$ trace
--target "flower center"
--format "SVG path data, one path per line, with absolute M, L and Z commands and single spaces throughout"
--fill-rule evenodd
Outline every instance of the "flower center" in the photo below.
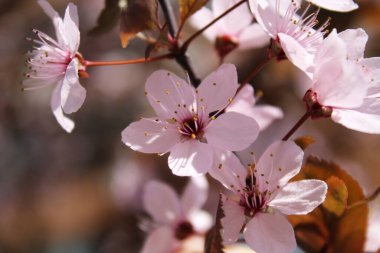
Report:
M 193 117 L 183 121 L 181 125 L 178 127 L 178 131 L 184 136 L 187 138 L 197 139 L 201 139 L 203 134 L 202 127 L 203 129 L 202 123 L 197 115 L 194 115 Z
M 191 223 L 186 221 L 179 223 L 176 228 L 175 233 L 175 238 L 177 238 L 179 240 L 183 240 L 190 236 L 195 232 L 193 227 Z
M 307 111 L 308 111 L 313 119 L 327 117 L 331 117 L 332 111 L 333 111 L 332 107 L 323 105 L 318 102 L 317 93 L 310 89 L 304 94 L 303 100 L 305 103 Z
M 250 173 L 247 177 L 246 180 L 246 186 L 243 193 L 242 194 L 239 204 L 243 207 L 245 211 L 245 215 L 249 217 L 253 217 L 257 212 L 261 212 L 265 210 L 266 209 L 266 205 L 267 195 L 268 191 L 261 193 L 258 189 L 256 185 L 256 179 L 254 175 Z

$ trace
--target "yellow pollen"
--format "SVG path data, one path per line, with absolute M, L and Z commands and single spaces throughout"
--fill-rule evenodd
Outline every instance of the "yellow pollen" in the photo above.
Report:
M 215 120 L 216 118 L 217 117 L 213 116 L 212 115 L 211 120 Z
M 196 135 L 193 133 L 192 132 L 191 137 L 192 139 L 196 139 Z
M 168 90 L 164 92 L 168 95 L 170 94 L 170 91 L 169 92 Z
M 200 101 L 203 102 L 204 102 L 204 98 L 200 98 Z

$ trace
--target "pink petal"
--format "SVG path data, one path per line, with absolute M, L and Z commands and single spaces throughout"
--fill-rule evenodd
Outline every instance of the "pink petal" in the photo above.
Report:
M 278 210 L 287 215 L 298 214 L 296 215 L 307 214 L 313 210 L 323 202 L 326 196 L 327 186 L 325 182 L 318 180 L 300 180 L 302 181 L 293 182 L 286 185 L 277 192 L 274 198 L 268 205 Z
M 261 0 L 249 0 L 250 9 L 251 9 L 254 14 L 258 24 L 263 28 L 263 30 L 267 32 L 270 37 L 275 38 L 277 34 L 277 30 L 276 23 L 277 19 L 280 19 L 273 6 L 270 2 L 271 1 Z
M 254 218 L 249 221 L 244 231 L 244 236 L 247 243 L 255 252 L 260 253 L 292 253 L 296 248 L 296 242 L 293 228 L 284 215 L 279 213 L 273 214 L 261 213 L 257 213 Z
M 340 12 L 347 12 L 352 11 L 358 8 L 359 7 L 354 1 L 350 0 L 333 0 L 335 1 L 327 0 L 310 0 L 308 1 L 323 8 L 328 10 Z
M 51 99 L 51 108 L 54 115 L 56 119 L 61 126 L 66 132 L 71 133 L 74 128 L 75 125 L 73 121 L 65 116 L 61 107 L 61 83 L 59 83 L 55 88 L 53 91 Z
M 258 183 L 259 191 L 263 192 L 267 190 L 272 192 L 277 189 L 277 186 L 282 187 L 293 177 L 300 171 L 302 163 L 304 153 L 294 142 L 290 141 L 278 141 L 269 146 L 264 153 L 263 153 L 255 167 L 256 171 L 256 178 Z
M 243 30 L 239 36 L 238 40 L 239 42 L 239 49 L 243 50 L 247 49 L 256 48 L 260 48 L 265 46 L 269 44 L 270 38 L 267 34 L 261 27 L 258 23 L 254 23 Z
M 334 60 L 339 60 L 346 59 L 347 57 L 347 49 L 346 45 L 342 39 L 338 36 L 336 29 L 333 29 L 331 33 L 324 39 L 321 45 L 316 54 L 314 62 L 316 66 L 315 67 L 317 68 L 322 65 L 326 62 L 330 62 Z
M 61 95 L 61 102 L 64 112 L 69 114 L 75 112 L 83 105 L 86 95 L 86 90 L 81 86 L 79 82 L 78 69 L 78 60 L 74 58 L 70 63 L 67 68 L 65 76 L 62 84 Z
M 305 72 L 306 75 L 310 78 L 312 78 L 314 70 L 314 54 L 309 52 L 296 40 L 292 37 L 288 35 L 283 33 L 279 33 L 278 35 L 280 39 L 282 49 L 283 49 L 288 59 L 297 67 L 301 70 Z
M 168 161 L 169 167 L 175 175 L 180 176 L 194 176 L 206 173 L 210 168 L 212 164 L 213 160 L 213 153 L 212 149 L 209 145 L 200 142 L 196 140 L 189 140 L 182 143 L 178 143 L 172 148 Z
M 224 185 L 225 187 L 238 194 L 244 189 L 245 185 L 245 179 L 247 175 L 247 171 L 238 158 L 232 152 L 215 148 L 214 151 L 214 163 L 209 171 L 210 175 Z
M 339 33 L 338 35 L 346 44 L 347 48 L 348 58 L 351 60 L 358 60 L 363 58 L 364 56 L 365 47 L 368 40 L 368 36 L 366 32 L 362 29 L 360 28 L 358 29 L 348 29 L 344 31 Z
M 203 7 L 194 14 L 193 14 L 189 20 L 190 24 L 196 28 L 199 29 L 203 28 L 205 26 L 213 20 L 214 18 L 213 14 L 211 10 L 205 7 Z M 218 29 L 218 24 L 220 23 L 216 23 L 216 24 L 208 29 L 207 29 L 202 33 L 209 41 L 213 43 L 215 40 L 217 35 Z
M 180 120 L 192 117 L 191 110 L 192 109 L 196 110 L 195 105 L 195 89 L 185 81 L 172 73 L 164 70 L 159 70 L 150 75 L 145 85 L 146 95 L 151 105 L 157 114 L 159 116 L 164 119 L 170 119 L 175 118 Z
M 318 94 L 318 100 L 322 105 L 329 106 L 336 108 L 347 108 L 347 109 L 359 107 L 363 102 L 364 97 L 366 96 L 368 87 L 366 81 L 366 79 L 358 66 L 354 63 L 338 59 L 330 62 L 326 62 L 320 67 L 314 77 L 313 90 Z
M 215 147 L 231 151 L 239 151 L 244 149 L 250 146 L 254 142 L 258 135 L 259 131 L 259 126 L 256 121 L 251 118 L 239 113 L 233 112 L 228 112 L 221 115 L 210 123 L 205 131 L 205 136 L 209 144 Z
M 222 206 L 224 213 L 225 217 L 222 218 L 221 221 L 223 227 L 222 232 L 223 242 L 226 244 L 233 244 L 238 240 L 240 233 L 245 221 L 245 217 L 244 210 L 239 204 L 233 201 L 228 199 L 227 197 L 223 195 L 222 201 Z
M 254 91 L 251 85 L 247 84 L 242 88 L 236 96 L 233 102 L 226 108 L 226 113 L 231 111 L 240 113 L 254 119 L 259 125 L 261 131 L 270 125 L 275 119 L 279 119 L 283 117 L 283 113 L 282 110 L 274 106 L 260 105 L 259 106 L 255 105 L 256 101 L 254 94 Z
M 170 252 L 177 247 L 179 243 L 177 241 L 174 237 L 173 231 L 168 227 L 163 226 L 165 227 L 160 227 L 156 229 L 151 233 L 149 235 L 147 238 L 141 251 L 141 253 L 153 253 L 151 252 L 160 253 L 166 253 Z
M 204 107 L 206 114 L 224 109 L 230 102 L 230 101 L 234 96 L 238 87 L 238 78 L 235 66 L 231 64 L 222 64 L 217 70 L 213 72 L 204 79 L 197 90 L 198 90 L 198 109 Z
M 145 211 L 152 217 L 155 223 L 159 224 L 168 225 L 172 225 L 178 219 L 182 217 L 180 202 L 177 195 L 172 188 L 165 184 L 158 181 L 151 181 L 144 187 L 143 199 L 143 203 Z
M 254 118 L 259 125 L 260 129 L 260 131 L 265 130 L 274 120 L 283 118 L 284 116 L 283 111 L 279 108 L 274 106 L 264 105 L 260 105 L 253 108 L 252 108 L 250 112 L 252 118 Z M 248 116 L 251 116 L 250 115 L 246 114 Z
M 78 27 L 79 22 L 78 20 L 78 16 L 77 7 L 73 3 L 69 3 L 66 9 L 65 16 L 63 20 L 63 30 L 67 44 L 67 45 L 71 52 L 75 54 L 78 50 L 80 41 L 80 33 Z
M 332 119 L 336 122 L 341 124 L 350 129 L 366 133 L 373 134 L 380 134 L 380 101 L 376 97 L 372 99 L 366 99 L 361 107 L 356 109 L 351 110 L 339 109 L 334 109 L 332 115 Z
M 165 153 L 169 151 L 173 146 L 181 141 L 181 135 L 177 132 L 176 127 L 168 123 L 168 122 L 153 118 L 144 118 L 139 121 L 133 123 L 123 130 L 122 135 L 122 141 L 128 146 L 132 149 L 140 152 L 149 153 Z
M 206 177 L 202 176 L 199 176 L 195 177 L 191 177 L 180 199 L 183 210 L 186 213 L 190 213 L 197 210 L 201 208 L 206 201 L 208 196 L 208 188 L 209 190 L 208 183 Z

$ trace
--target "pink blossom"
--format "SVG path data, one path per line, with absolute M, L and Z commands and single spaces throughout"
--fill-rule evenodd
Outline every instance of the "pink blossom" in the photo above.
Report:
M 348 128 L 358 131 L 375 134 L 380 134 L 380 102 L 378 98 L 380 95 L 380 58 L 364 58 L 364 50 L 368 37 L 364 30 L 360 29 L 354 30 L 347 30 L 338 34 L 335 30 L 327 37 L 312 59 L 308 64 L 302 64 L 303 59 L 296 54 L 291 56 L 297 59 L 298 67 L 306 73 L 312 80 L 312 87 L 306 94 L 304 98 L 308 109 L 311 113 L 313 118 L 324 117 L 331 117 L 333 121 L 341 124 Z
M 180 199 L 172 188 L 163 183 L 156 181 L 151 181 L 146 185 L 143 197 L 144 210 L 154 219 L 150 225 L 150 232 L 143 248 L 142 253 L 169 253 L 173 252 L 180 247 L 182 241 L 194 235 L 203 234 L 212 226 L 212 218 L 210 214 L 200 209 L 207 199 L 208 185 L 207 180 L 203 176 L 191 178 Z
M 217 22 L 211 27 L 204 31 L 204 35 L 210 42 L 215 43 L 216 48 L 222 56 L 227 53 L 236 48 L 243 50 L 252 48 L 256 48 L 264 46 L 269 43 L 269 38 L 260 26 L 255 22 L 253 22 L 253 16 L 246 4 L 243 4 Z M 220 15 L 229 8 L 239 2 L 238 0 L 211 0 L 211 9 L 204 7 L 195 13 L 190 20 L 190 23 L 196 28 L 201 29 Z M 220 52 L 224 50 L 226 52 Z
M 144 118 L 129 125 L 122 133 L 122 141 L 134 150 L 146 153 L 163 153 L 170 152 L 168 161 L 170 169 L 177 175 L 186 176 L 206 173 L 213 163 L 214 149 L 218 148 L 231 151 L 245 150 L 256 138 L 259 131 L 259 127 L 256 121 L 244 115 L 234 112 L 221 113 L 232 101 L 238 87 L 236 68 L 230 64 L 224 64 L 203 80 L 197 90 L 183 80 L 170 72 L 162 70 L 154 72 L 148 79 L 145 88 L 148 100 L 158 116 L 153 118 Z
M 41 31 L 33 30 L 39 39 L 34 40 L 37 45 L 31 52 L 31 56 L 27 61 L 30 71 L 26 75 L 27 79 L 23 83 L 25 90 L 33 89 L 43 87 L 50 85 L 55 85 L 51 100 L 51 108 L 58 122 L 65 131 L 70 132 L 74 129 L 74 122 L 65 116 L 64 113 L 69 114 L 77 111 L 83 104 L 86 94 L 86 90 L 80 85 L 79 80 L 78 72 L 85 70 L 80 61 L 82 59 L 78 52 L 80 40 L 80 33 L 78 29 L 78 20 L 77 7 L 71 3 L 68 4 L 64 18 L 63 20 L 46 0 L 37 1 L 44 11 L 52 20 L 55 28 L 57 41 Z
M 286 0 L 250 0 L 249 2 L 252 10 L 258 22 L 271 38 L 273 43 L 280 48 L 291 61 L 294 58 L 289 58 L 289 53 L 296 53 L 304 55 L 314 54 L 324 38 L 322 37 L 328 32 L 324 30 L 329 24 L 329 20 L 328 20 L 316 29 L 314 29 L 318 22 L 317 17 L 319 11 L 312 13 L 308 13 L 310 5 L 299 15 L 297 14 L 300 9 L 300 1 Z M 292 45 L 296 43 L 298 51 L 296 52 L 289 52 L 288 48 L 289 48 L 288 44 Z
M 234 100 L 226 109 L 226 112 L 234 111 L 243 114 L 256 120 L 260 127 L 261 131 L 268 127 L 274 120 L 279 119 L 283 117 L 283 113 L 281 109 L 277 107 L 268 105 L 256 105 L 258 99 L 255 97 L 253 88 L 251 85 L 247 84 L 239 91 Z
M 222 220 L 223 229 L 222 234 L 225 243 L 230 244 L 236 242 L 243 226 L 244 237 L 248 245 L 258 253 L 282 253 L 293 252 L 296 246 L 294 232 L 285 215 L 306 214 L 310 212 L 324 201 L 327 189 L 327 185 L 323 181 L 317 180 L 303 180 L 295 182 L 287 182 L 293 177 L 299 173 L 304 155 L 302 150 L 291 141 L 280 141 L 272 144 L 263 154 L 258 161 L 248 165 L 248 171 L 233 153 L 223 151 L 218 154 L 219 159 L 210 170 L 211 175 L 234 193 L 228 197 L 224 196 L 223 207 L 225 216 Z

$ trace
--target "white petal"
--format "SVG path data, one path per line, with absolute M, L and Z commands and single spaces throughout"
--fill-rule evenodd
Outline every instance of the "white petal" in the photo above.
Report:
M 278 213 L 274 214 L 258 213 L 249 221 L 244 231 L 244 236 L 247 243 L 255 252 L 260 253 L 292 253 L 296 248 L 296 242 L 293 228 L 284 215 Z
M 214 151 L 214 162 L 209 172 L 211 176 L 217 180 L 225 186 L 225 187 L 238 194 L 241 193 L 245 186 L 245 179 L 247 175 L 247 171 L 236 156 L 236 155 L 231 152 L 215 148 Z
M 352 11 L 358 8 L 359 7 L 354 1 L 350 0 L 332 0 L 334 1 L 328 0 L 308 0 L 308 1 L 325 9 L 333 11 L 342 12 L 347 12 Z
M 182 215 L 180 203 L 177 195 L 172 188 L 165 184 L 161 182 L 157 181 L 151 181 L 144 187 L 143 199 L 143 203 L 145 211 L 153 218 L 154 222 L 159 224 L 168 225 L 174 224 Z
M 66 39 L 67 45 L 71 52 L 75 54 L 78 50 L 80 41 L 80 33 L 78 27 L 79 22 L 78 20 L 78 16 L 77 7 L 73 3 L 69 3 L 66 9 L 65 15 L 63 21 L 63 31 Z
M 220 20 L 221 25 L 220 25 L 224 33 L 228 35 L 234 35 L 239 33 L 245 28 L 250 25 L 253 19 L 253 15 L 249 9 L 247 4 L 242 4 L 223 18 L 224 19 Z M 214 17 L 218 16 L 231 7 L 239 2 L 239 0 L 213 0 L 212 5 Z
M 175 175 L 182 176 L 194 176 L 206 173 L 210 168 L 212 164 L 213 159 L 213 155 L 212 148 L 208 145 L 200 142 L 196 140 L 189 140 L 182 143 L 178 143 L 172 148 L 168 161 L 169 167 Z
M 230 101 L 234 96 L 238 87 L 238 78 L 236 68 L 233 64 L 222 64 L 217 70 L 213 72 L 204 79 L 197 90 L 198 90 L 198 108 L 204 107 L 206 114 L 224 109 L 230 102 Z
M 335 109 L 333 110 L 332 117 L 333 121 L 341 124 L 350 129 L 366 133 L 373 134 L 380 134 L 380 101 L 376 97 L 372 99 L 366 99 L 361 107 L 353 110 Z
M 300 171 L 303 159 L 304 152 L 293 142 L 291 141 L 278 141 L 269 146 L 260 158 L 255 168 L 257 170 L 256 174 L 256 178 L 260 192 L 265 192 L 263 191 L 268 190 L 272 192 L 276 190 L 277 186 L 282 187 L 293 177 Z
M 71 133 L 74 128 L 75 125 L 73 121 L 65 116 L 61 107 L 61 83 L 59 83 L 55 88 L 52 94 L 51 101 L 51 108 L 54 115 L 56 119 L 61 126 L 66 132 Z
M 165 227 L 160 227 L 156 229 L 151 233 L 149 235 L 145 241 L 144 245 L 141 251 L 141 253 L 153 253 L 151 252 L 160 253 L 166 253 L 170 252 L 176 247 L 178 243 L 174 237 L 174 234 L 172 230 L 168 227 L 163 226 Z
M 239 151 L 249 147 L 256 139 L 258 135 L 259 131 L 259 126 L 255 120 L 242 114 L 234 112 L 228 112 L 223 114 L 216 119 L 211 122 L 207 127 L 205 131 L 205 136 L 209 144 L 215 147 L 232 151 Z
M 247 49 L 256 48 L 260 48 L 265 46 L 269 44 L 270 38 L 267 33 L 263 30 L 259 24 L 255 23 L 254 23 L 243 30 L 239 36 L 238 40 L 239 42 L 239 49 L 243 50 Z
M 245 221 L 245 217 L 244 210 L 239 204 L 227 198 L 223 195 L 222 201 L 222 206 L 224 213 L 225 217 L 221 218 L 222 227 L 223 225 L 222 234 L 223 242 L 226 244 L 231 244 L 236 242 L 239 237 L 240 233 Z
M 63 80 L 61 92 L 61 104 L 64 112 L 69 114 L 77 111 L 83 105 L 86 95 L 86 90 L 81 86 L 79 82 L 78 69 L 78 60 L 74 58 L 70 63 L 67 68 L 65 76 Z
M 298 214 L 307 214 L 313 210 L 323 202 L 326 196 L 327 188 L 326 183 L 320 180 L 300 180 L 302 181 L 293 182 L 286 185 L 277 192 L 274 198 L 268 205 L 278 210 L 287 215 Z
M 315 58 L 314 62 L 317 68 L 322 65 L 326 62 L 330 62 L 334 60 L 338 60 L 340 59 L 342 60 L 347 58 L 347 48 L 345 43 L 338 35 L 336 29 L 333 29 L 331 33 L 323 40 L 323 42 L 317 52 Z
M 288 59 L 297 67 L 301 70 L 305 72 L 306 75 L 310 78 L 312 78 L 314 70 L 314 54 L 313 54 L 309 52 L 296 40 L 292 37 L 286 34 L 280 33 L 278 35 L 280 39 L 282 49 L 283 49 Z
M 368 40 L 368 36 L 366 32 L 362 29 L 361 28 L 357 29 L 348 29 L 344 31 L 339 33 L 338 36 L 344 41 L 345 41 L 347 48 L 348 58 L 351 60 L 355 60 L 362 59 L 364 56 L 365 47 Z
M 164 119 L 170 119 L 174 118 L 181 119 L 185 119 L 188 117 L 192 117 L 191 110 L 195 105 L 195 89 L 185 81 L 172 73 L 164 70 L 159 70 L 150 75 L 146 82 L 145 88 L 147 97 L 151 105 L 157 114 L 159 116 Z
M 251 117 L 254 118 L 259 125 L 261 131 L 267 128 L 274 120 L 283 118 L 284 116 L 283 111 L 279 108 L 274 106 L 264 105 L 260 105 L 252 108 L 251 111 Z M 247 116 L 250 116 L 250 115 L 247 114 Z
M 195 231 L 199 233 L 205 233 L 212 227 L 214 220 L 213 222 L 213 218 L 211 214 L 205 211 L 201 210 L 197 210 L 192 212 L 188 215 L 188 220 L 190 221 L 193 226 Z
M 207 180 L 205 176 L 198 176 L 196 177 L 191 177 L 181 197 L 181 204 L 184 212 L 186 213 L 190 213 L 197 210 L 201 208 L 206 201 L 208 196 L 208 189 L 209 189 Z
M 132 149 L 140 152 L 149 153 L 165 153 L 169 151 L 173 146 L 181 141 L 181 137 L 177 130 L 175 126 L 165 121 L 162 121 L 156 118 L 144 118 L 139 121 L 131 123 L 128 127 L 123 130 L 122 135 L 122 141 L 128 146 Z

